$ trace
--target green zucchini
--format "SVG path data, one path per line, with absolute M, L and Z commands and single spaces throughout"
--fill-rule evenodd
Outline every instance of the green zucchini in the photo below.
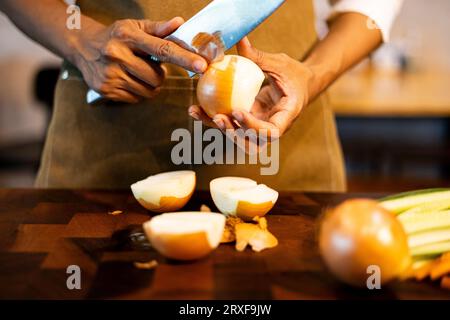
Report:
M 433 243 L 441 242 L 446 241 L 450 241 L 450 228 L 445 228 L 443 229 L 429 230 L 421 232 L 411 234 L 408 238 L 408 243 L 410 248 L 418 247 L 423 245 L 427 245 Z
M 405 232 L 409 235 L 413 233 L 420 232 L 428 230 L 439 229 L 450 227 L 450 210 L 445 211 L 441 211 L 428 213 L 415 213 L 403 214 L 398 217 L 398 219 L 404 227 Z
M 441 242 L 429 244 L 417 247 L 411 249 L 410 252 L 412 256 L 428 256 L 439 255 L 446 252 L 450 251 L 450 241 L 443 241 L 445 242 Z
M 426 213 L 440 211 L 446 210 L 450 209 L 450 198 L 446 199 L 443 199 L 439 201 L 425 203 L 421 205 L 412 208 L 400 213 L 400 215 L 412 213 Z
M 378 200 L 382 202 L 390 200 L 394 200 L 407 197 L 425 194 L 440 192 L 445 191 L 450 191 L 450 188 L 430 188 L 428 189 L 423 189 L 410 191 L 394 194 L 380 199 Z
M 442 201 L 450 199 L 450 189 L 446 188 L 441 188 L 437 189 L 427 189 L 408 192 L 398 194 L 384 198 L 379 200 L 381 205 L 388 210 L 394 213 L 398 214 L 414 207 L 420 206 L 429 203 L 433 203 Z

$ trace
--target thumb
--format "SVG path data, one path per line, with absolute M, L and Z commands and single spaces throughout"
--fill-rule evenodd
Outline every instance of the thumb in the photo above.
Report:
M 267 53 L 257 49 L 252 46 L 248 38 L 249 37 L 245 37 L 237 43 L 238 54 L 251 60 L 255 63 L 264 71 L 275 71 L 277 64 L 273 54 Z
M 177 29 L 184 23 L 184 19 L 180 17 L 175 17 L 170 20 L 166 21 L 157 21 L 143 20 L 143 31 L 151 35 L 158 37 L 163 38 L 171 34 Z

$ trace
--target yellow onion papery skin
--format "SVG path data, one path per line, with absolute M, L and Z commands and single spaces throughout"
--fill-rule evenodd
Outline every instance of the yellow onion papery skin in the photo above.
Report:
M 381 207 L 374 200 L 360 199 L 346 201 L 327 213 L 321 222 L 319 238 L 319 249 L 326 266 L 339 280 L 350 285 L 358 287 L 366 287 L 369 276 L 368 266 L 378 266 L 381 272 L 381 284 L 389 282 L 402 274 L 409 267 L 411 260 L 407 240 L 407 236 L 400 223 L 393 214 Z
M 237 74 L 240 62 L 248 69 L 249 61 L 252 65 L 254 63 L 244 57 L 230 55 L 225 57 L 227 65 L 223 69 L 223 62 L 219 62 L 211 64 L 206 72 L 200 77 L 197 88 L 197 96 L 199 104 L 207 114 L 211 118 L 218 114 L 232 115 L 233 110 L 238 109 L 249 111 L 264 79 L 264 73 L 255 65 L 249 73 L 238 79 Z M 251 95 L 248 99 L 242 99 L 242 96 L 237 99 L 239 105 L 233 105 L 233 90 L 239 90 L 238 95 Z M 244 105 L 243 101 L 245 100 L 249 101 Z M 242 63 L 242 59 L 248 60 Z

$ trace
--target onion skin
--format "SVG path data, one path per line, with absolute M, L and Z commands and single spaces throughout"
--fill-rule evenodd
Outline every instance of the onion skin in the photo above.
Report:
M 153 248 L 162 255 L 170 259 L 186 261 L 199 259 L 204 257 L 218 247 L 224 231 L 226 219 L 224 215 L 218 213 L 204 212 L 174 212 L 172 213 L 164 213 L 151 219 L 143 224 L 143 229 Z
M 213 251 L 207 240 L 207 235 L 203 232 L 180 235 L 167 235 L 163 236 L 159 235 L 150 235 L 149 239 L 153 247 L 164 256 L 171 259 L 183 261 L 188 261 L 203 258 Z
M 256 216 L 261 217 L 265 216 L 273 207 L 275 203 L 269 201 L 261 203 L 252 203 L 245 201 L 239 201 L 237 207 L 236 212 L 236 216 L 246 221 L 253 221 L 253 220 Z
M 237 62 L 236 59 L 231 59 L 229 64 L 226 70 L 218 69 L 213 63 L 199 80 L 197 90 L 197 97 L 200 104 L 209 117 L 213 118 L 217 114 L 224 114 L 231 115 L 232 111 L 232 95 L 234 76 Z
M 197 98 L 199 103 L 208 116 L 212 118 L 217 114 L 231 115 L 234 110 L 241 110 L 250 111 L 251 108 L 264 80 L 264 74 L 260 68 L 253 62 L 245 57 L 233 55 L 226 55 L 223 60 L 211 64 L 206 71 L 200 78 L 197 87 Z
M 409 266 L 411 262 L 407 240 L 407 236 L 402 226 L 393 214 L 381 207 L 376 201 L 364 199 L 346 201 L 326 214 L 321 224 L 319 238 L 319 248 L 323 259 L 328 268 L 339 280 L 350 285 L 367 289 L 367 280 L 371 274 L 367 272 L 367 268 L 372 265 L 379 266 L 381 273 L 381 284 L 384 284 L 400 276 Z
M 140 204 L 145 208 L 150 211 L 157 213 L 172 212 L 177 211 L 184 207 L 193 195 L 193 191 L 187 196 L 182 198 L 178 198 L 171 196 L 164 196 L 160 198 L 160 204 L 153 204 L 148 202 L 141 198 L 137 199 Z
M 192 186 L 191 186 L 182 192 L 178 193 L 173 190 L 167 190 L 164 192 L 159 189 L 150 191 L 147 189 L 150 194 L 143 194 L 141 188 L 142 190 L 142 185 L 139 187 L 136 186 L 155 176 L 151 176 L 144 180 L 138 182 L 132 185 L 131 187 L 133 195 L 138 202 L 142 206 L 146 209 L 153 212 L 157 213 L 172 212 L 180 210 L 181 208 L 185 206 L 192 196 L 194 192 L 196 183 L 196 177 L 194 172 L 191 173 L 194 173 Z M 179 173 L 175 171 L 173 172 L 166 172 L 158 175 L 171 175 Z

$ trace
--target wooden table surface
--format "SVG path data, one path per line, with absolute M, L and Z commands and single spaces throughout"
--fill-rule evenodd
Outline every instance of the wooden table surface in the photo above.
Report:
M 202 260 L 186 263 L 170 261 L 157 254 L 146 242 L 141 240 L 141 224 L 150 218 L 149 214 L 137 204 L 129 191 L 92 191 L 0 189 L 0 298 L 95 299 L 111 298 L 136 299 L 341 299 L 345 298 L 362 299 L 423 299 L 450 298 L 450 292 L 441 290 L 437 284 L 429 282 L 418 283 L 414 281 L 393 284 L 371 292 L 352 289 L 338 283 L 324 268 L 317 251 L 315 241 L 316 219 L 324 207 L 335 204 L 346 198 L 359 195 L 283 193 L 268 218 L 269 228 L 279 239 L 279 247 L 258 253 L 248 250 L 238 253 L 232 245 L 222 245 L 208 257 Z M 81 269 L 81 290 L 68 290 L 66 286 L 66 268 L 70 265 L 78 265 Z M 185 210 L 198 210 L 201 204 L 206 204 L 213 208 L 209 194 L 197 192 Z M 154 270 L 135 269 L 133 261 L 148 261 L 156 258 L 159 264 Z M 107 213 L 116 210 L 123 210 L 123 214 L 114 216 Z

